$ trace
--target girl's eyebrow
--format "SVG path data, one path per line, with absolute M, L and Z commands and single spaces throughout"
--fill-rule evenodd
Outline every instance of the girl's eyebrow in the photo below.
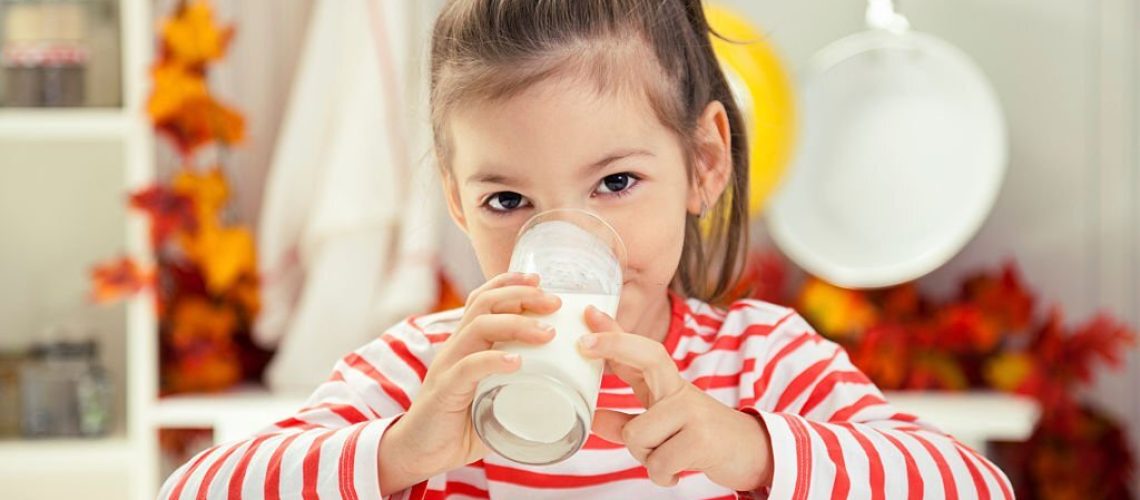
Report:
M 602 169 L 616 161 L 635 156 L 655 156 L 651 151 L 643 149 L 622 149 L 610 153 L 599 160 L 583 167 L 583 174 Z M 481 169 L 466 179 L 465 184 L 497 184 L 510 186 L 515 182 L 509 177 L 499 172 L 504 169 L 493 166 L 489 166 Z
M 603 168 L 616 161 L 630 157 L 637 156 L 656 156 L 651 152 L 644 149 L 628 149 L 626 150 L 619 150 L 609 154 L 598 161 L 587 166 L 584 170 L 589 171 L 597 170 Z

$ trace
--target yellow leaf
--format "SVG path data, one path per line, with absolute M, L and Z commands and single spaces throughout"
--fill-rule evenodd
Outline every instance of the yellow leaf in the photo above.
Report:
M 987 363 L 984 369 L 985 377 L 993 387 L 1005 391 L 1013 391 L 1018 389 L 1029 376 L 1033 369 L 1033 361 L 1026 353 L 1006 353 L 998 356 Z
M 968 389 L 969 385 L 958 361 L 951 356 L 939 353 L 932 353 L 919 359 L 916 364 L 926 370 L 928 375 L 932 377 L 936 383 L 935 387 L 942 390 L 960 391 Z
M 862 333 L 877 321 L 877 314 L 874 307 L 863 294 L 834 286 L 818 279 L 812 278 L 805 284 L 800 297 L 801 308 L 821 332 L 835 338 L 852 336 Z

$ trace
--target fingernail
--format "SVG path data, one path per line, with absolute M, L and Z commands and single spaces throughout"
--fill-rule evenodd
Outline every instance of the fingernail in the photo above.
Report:
M 596 335 L 592 334 L 588 334 L 581 337 L 580 342 L 581 346 L 588 349 L 592 348 L 596 345 L 598 340 Z
M 513 363 L 519 360 L 519 354 L 515 353 L 507 353 L 503 355 L 503 360 L 509 363 Z

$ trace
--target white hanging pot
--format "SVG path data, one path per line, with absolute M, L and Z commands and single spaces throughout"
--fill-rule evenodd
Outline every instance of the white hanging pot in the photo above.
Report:
M 833 42 L 813 57 L 800 81 L 800 141 L 789 179 L 772 203 L 767 219 L 773 241 L 795 262 L 809 272 L 837 285 L 852 288 L 875 288 L 917 279 L 947 262 L 973 237 L 991 210 L 1003 178 L 1008 156 L 1005 122 L 996 95 L 977 65 L 957 48 L 935 37 L 910 30 L 907 20 L 895 12 L 889 0 L 871 0 L 866 15 L 871 29 Z

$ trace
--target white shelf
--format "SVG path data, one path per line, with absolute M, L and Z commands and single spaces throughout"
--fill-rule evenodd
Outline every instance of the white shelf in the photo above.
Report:
M 137 452 L 125 436 L 114 436 L 105 438 L 85 439 L 57 439 L 0 441 L 0 480 L 4 498 L 15 500 L 47 498 L 79 498 L 104 500 L 127 498 L 129 494 L 129 478 L 134 457 Z
M 9 500 L 52 498 L 83 498 L 89 500 L 153 500 L 159 485 L 159 449 L 152 421 L 158 381 L 158 330 L 152 297 L 147 293 L 128 302 L 125 340 L 126 385 L 120 388 L 126 404 L 120 432 L 107 439 L 87 440 L 0 441 L 0 499 Z M 111 159 L 90 157 L 88 164 L 122 168 L 122 183 L 113 188 L 118 194 L 149 184 L 156 176 L 154 135 L 146 116 L 146 101 L 151 87 L 150 69 L 154 59 L 156 18 L 153 11 L 158 5 L 151 0 L 117 0 L 119 15 L 122 107 L 111 108 L 0 108 L 0 166 L 7 166 L 10 148 L 27 146 L 70 149 L 81 143 L 98 143 L 99 148 L 116 147 L 122 150 Z M 122 244 L 128 254 L 143 260 L 149 260 L 149 231 L 144 217 L 132 212 L 125 218 L 125 240 Z M 164 13 L 171 6 L 160 6 Z
M 7 440 L 0 440 L 0 470 L 8 470 L 26 468 L 31 464 L 41 463 L 51 467 L 58 467 L 60 461 L 94 463 L 106 461 L 126 461 L 132 452 L 130 443 L 125 436 L 118 435 L 102 438 L 19 439 Z
M 886 398 L 898 409 L 915 415 L 937 426 L 966 444 L 980 451 L 984 451 L 985 442 L 995 440 L 1022 441 L 1029 437 L 1040 416 L 1040 406 L 1030 398 L 995 392 L 929 392 L 903 391 L 886 393 Z
M 260 387 L 243 387 L 228 392 L 216 394 L 175 396 L 159 399 L 152 410 L 152 425 L 156 428 L 212 428 L 216 442 L 224 442 L 248 436 L 289 415 L 302 408 L 307 398 L 303 395 L 275 395 Z
M 48 141 L 59 140 L 100 140 L 125 138 L 133 125 L 137 120 L 132 120 L 123 109 L 70 109 L 48 108 L 40 109 L 16 108 L 8 109 L 0 108 L 0 140 Z

